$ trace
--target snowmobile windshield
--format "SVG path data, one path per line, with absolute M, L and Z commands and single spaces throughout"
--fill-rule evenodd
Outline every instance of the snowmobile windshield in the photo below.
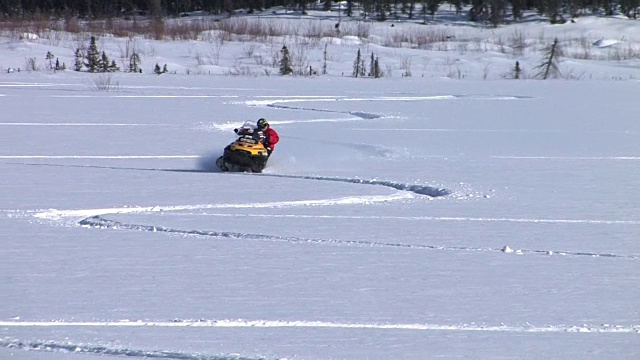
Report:
M 245 121 L 243 125 L 242 124 L 241 129 L 245 129 L 256 130 L 257 128 L 254 122 L 250 121 Z
M 243 140 L 248 141 L 255 143 L 261 142 L 266 137 L 262 131 L 259 131 L 253 122 L 248 121 L 243 124 L 243 126 L 238 129 L 237 133 L 239 137 L 239 140 Z

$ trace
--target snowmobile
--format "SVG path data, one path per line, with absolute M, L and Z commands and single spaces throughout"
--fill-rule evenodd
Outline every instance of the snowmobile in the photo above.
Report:
M 224 150 L 223 155 L 216 160 L 216 164 L 222 171 L 229 172 L 249 172 L 260 173 L 266 166 L 269 155 L 267 150 L 263 143 L 265 136 L 263 132 L 258 130 L 252 122 L 246 121 L 241 128 L 233 129 L 238 136 L 235 141 L 228 145 Z

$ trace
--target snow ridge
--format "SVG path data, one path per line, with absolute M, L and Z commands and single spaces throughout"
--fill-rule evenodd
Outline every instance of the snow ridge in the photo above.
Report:
M 82 219 L 78 224 L 81 226 L 103 229 L 125 230 L 157 232 L 176 234 L 247 240 L 272 241 L 281 241 L 299 244 L 320 244 L 377 247 L 418 249 L 449 251 L 486 252 L 500 252 L 508 254 L 514 253 L 520 255 L 528 253 L 548 256 L 555 255 L 574 256 L 600 258 L 616 258 L 639 259 L 640 255 L 630 255 L 607 253 L 586 252 L 578 251 L 574 252 L 566 251 L 523 249 L 509 251 L 505 251 L 505 247 L 501 248 L 490 248 L 456 247 L 422 244 L 414 244 L 392 243 L 358 240 L 320 239 L 297 237 L 288 237 L 271 235 L 221 231 L 191 230 L 180 229 L 151 225 L 125 223 L 104 218 L 98 215 Z
M 336 177 L 314 176 L 295 175 L 275 174 L 250 174 L 252 175 L 296 179 L 328 181 L 351 183 L 357 184 L 374 185 L 389 187 L 397 190 L 413 192 L 414 194 L 425 195 L 432 197 L 438 197 L 450 195 L 451 191 L 447 189 L 426 185 L 413 185 L 384 180 L 371 179 L 343 178 Z
M 355 323 L 316 321 L 251 320 L 243 319 L 223 319 L 219 320 L 199 319 L 175 319 L 168 321 L 133 321 L 129 320 L 109 321 L 36 321 L 32 322 L 24 321 L 0 321 L 0 326 L 7 327 L 163 327 L 167 328 L 184 327 L 215 328 L 334 328 L 361 329 L 396 330 L 431 331 L 474 331 L 524 333 L 541 333 L 545 332 L 560 333 L 629 333 L 640 334 L 640 324 L 626 326 L 622 325 L 607 324 L 593 325 L 589 324 L 573 325 L 557 325 L 537 326 L 527 323 L 520 325 L 506 325 L 502 323 L 498 325 L 492 325 L 471 323 L 455 324 L 405 323 Z
M 64 210 L 50 209 L 42 211 L 35 211 L 34 217 L 42 219 L 55 220 L 59 220 L 63 218 L 85 218 L 98 215 L 113 214 L 136 213 L 146 213 L 176 211 L 191 211 L 196 210 L 225 208 L 229 209 L 262 208 L 280 208 L 306 206 L 331 206 L 342 205 L 365 204 L 404 200 L 413 198 L 409 193 L 397 192 L 390 195 L 366 196 L 356 196 L 327 199 L 304 200 L 292 201 L 267 202 L 247 203 L 212 204 L 190 205 L 158 206 L 136 207 L 103 208 L 89 209 Z
M 76 344 L 69 342 L 43 341 L 38 340 L 32 341 L 27 341 L 15 339 L 0 339 L 0 347 L 21 349 L 35 351 L 64 352 L 93 354 L 100 355 L 122 356 L 149 359 L 189 360 L 261 360 L 266 359 L 261 357 L 252 358 L 234 355 L 213 355 L 193 354 L 169 351 L 153 351 L 122 348 L 113 346 Z

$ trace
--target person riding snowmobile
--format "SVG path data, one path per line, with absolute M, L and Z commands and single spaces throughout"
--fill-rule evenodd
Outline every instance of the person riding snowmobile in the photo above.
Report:
M 265 118 L 260 118 L 256 124 L 257 129 L 263 133 L 265 137 L 263 141 L 262 141 L 264 145 L 267 150 L 269 157 L 275 148 L 275 144 L 279 142 L 279 135 L 275 130 L 271 128 L 268 122 Z

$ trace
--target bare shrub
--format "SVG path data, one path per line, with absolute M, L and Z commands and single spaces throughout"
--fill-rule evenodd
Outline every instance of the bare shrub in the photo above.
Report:
M 223 40 L 221 39 L 215 39 L 215 40 L 211 42 L 212 46 L 212 56 L 211 56 L 215 65 L 219 65 L 220 56 L 222 48 L 224 44 Z
M 280 52 L 281 48 L 277 46 L 272 46 L 269 50 L 269 54 L 270 66 L 276 68 L 279 66 L 280 62 Z
M 451 67 L 449 67 L 449 70 L 446 76 L 451 79 L 458 79 L 460 80 L 466 78 L 466 74 L 463 72 L 462 72 L 460 68 L 456 66 L 455 68 Z
M 583 72 L 579 74 L 574 74 L 574 69 L 569 69 L 566 73 L 562 75 L 562 78 L 568 80 L 581 80 L 585 77 L 586 73 L 587 72 Z
M 483 64 L 483 70 L 482 68 L 483 74 L 483 80 L 487 80 L 489 73 L 490 67 L 490 63 L 487 63 Z
M 494 43 L 498 46 L 499 50 L 498 51 L 503 54 L 506 54 L 506 49 L 505 44 L 506 46 L 504 39 L 501 37 L 503 36 L 499 36 L 495 38 Z
M 517 28 L 511 35 L 508 39 L 509 46 L 512 48 L 514 56 L 521 56 L 524 52 L 526 45 L 526 39 L 523 32 Z
M 24 67 L 26 71 L 38 71 L 38 67 L 36 62 L 36 58 L 25 58 L 25 62 Z
M 184 21 L 169 23 L 165 23 L 165 36 L 170 39 L 175 40 L 197 40 L 201 34 L 210 30 L 215 26 L 213 21 L 209 20 L 199 19 L 201 20 Z
M 92 82 L 87 85 L 91 88 L 96 91 L 116 91 L 120 89 L 120 85 L 119 85 L 118 81 L 114 80 L 111 74 L 100 74 L 93 77 Z
M 165 35 L 165 25 L 164 21 L 160 18 L 153 18 L 155 19 L 151 21 L 150 25 L 150 29 L 153 39 L 157 40 L 161 40 L 164 39 Z
M 483 39 L 479 37 L 474 37 L 470 42 L 472 45 L 472 51 L 481 52 L 483 48 Z
M 296 75 L 304 75 L 307 68 L 308 69 L 310 64 L 309 55 L 309 48 L 303 45 L 297 46 L 290 51 L 290 55 L 292 60 L 293 74 Z
M 105 35 L 108 32 L 105 26 L 105 22 L 100 20 L 93 20 L 95 21 L 90 21 L 85 23 L 86 31 L 101 36 Z
M 185 72 L 188 75 L 204 75 L 208 73 L 203 69 L 197 68 L 187 68 Z
M 401 64 L 400 66 L 403 71 L 402 76 L 405 77 L 411 77 L 412 75 L 411 67 L 412 63 L 411 58 L 408 56 L 402 56 L 401 60 Z
M 43 38 L 47 40 L 48 44 L 49 45 L 58 47 L 62 41 L 65 40 L 65 34 L 61 32 L 53 30 L 52 30 L 45 33 Z
M 461 54 L 466 54 L 464 53 L 468 52 L 468 43 L 466 42 L 459 42 L 461 43 L 457 43 L 456 47 L 458 52 Z
M 205 65 L 209 62 L 207 62 L 207 58 L 203 56 L 200 53 L 196 53 L 195 58 L 198 65 Z
M 444 42 L 448 41 L 453 37 L 446 30 L 427 28 L 420 28 L 417 30 L 414 28 L 408 28 L 401 31 L 395 31 L 385 39 L 385 43 L 388 46 L 393 46 L 398 47 L 403 43 L 408 43 L 418 47 L 435 43 Z
M 354 23 L 352 22 L 347 23 L 343 23 L 340 28 L 340 36 L 355 36 L 361 39 L 365 39 L 369 38 L 371 31 L 371 25 L 368 23 L 359 21 Z
M 264 21 L 259 19 L 237 18 L 230 18 L 217 22 L 214 29 L 225 33 L 239 35 L 247 35 L 252 39 L 264 39 L 270 36 L 282 36 L 287 34 L 285 26 L 287 25 L 283 23 Z
M 385 70 L 386 69 L 384 73 L 387 77 L 391 77 L 393 72 L 393 69 L 390 64 L 386 64 L 385 66 Z
M 255 43 L 251 44 L 252 43 L 245 45 L 243 48 L 243 55 L 247 58 L 252 58 L 254 55 L 258 46 Z
M 71 33 L 78 33 L 82 31 L 82 28 L 76 17 L 68 15 L 66 17 L 65 15 L 64 23 L 63 27 L 64 31 Z
M 628 47 L 622 48 L 616 47 L 607 53 L 606 60 L 615 60 L 617 61 L 622 60 L 635 59 L 640 58 L 640 49 L 632 47 L 630 44 L 626 46 Z
M 238 76 L 257 76 L 257 73 L 253 72 L 248 66 L 235 66 L 229 70 L 228 73 L 229 75 Z

